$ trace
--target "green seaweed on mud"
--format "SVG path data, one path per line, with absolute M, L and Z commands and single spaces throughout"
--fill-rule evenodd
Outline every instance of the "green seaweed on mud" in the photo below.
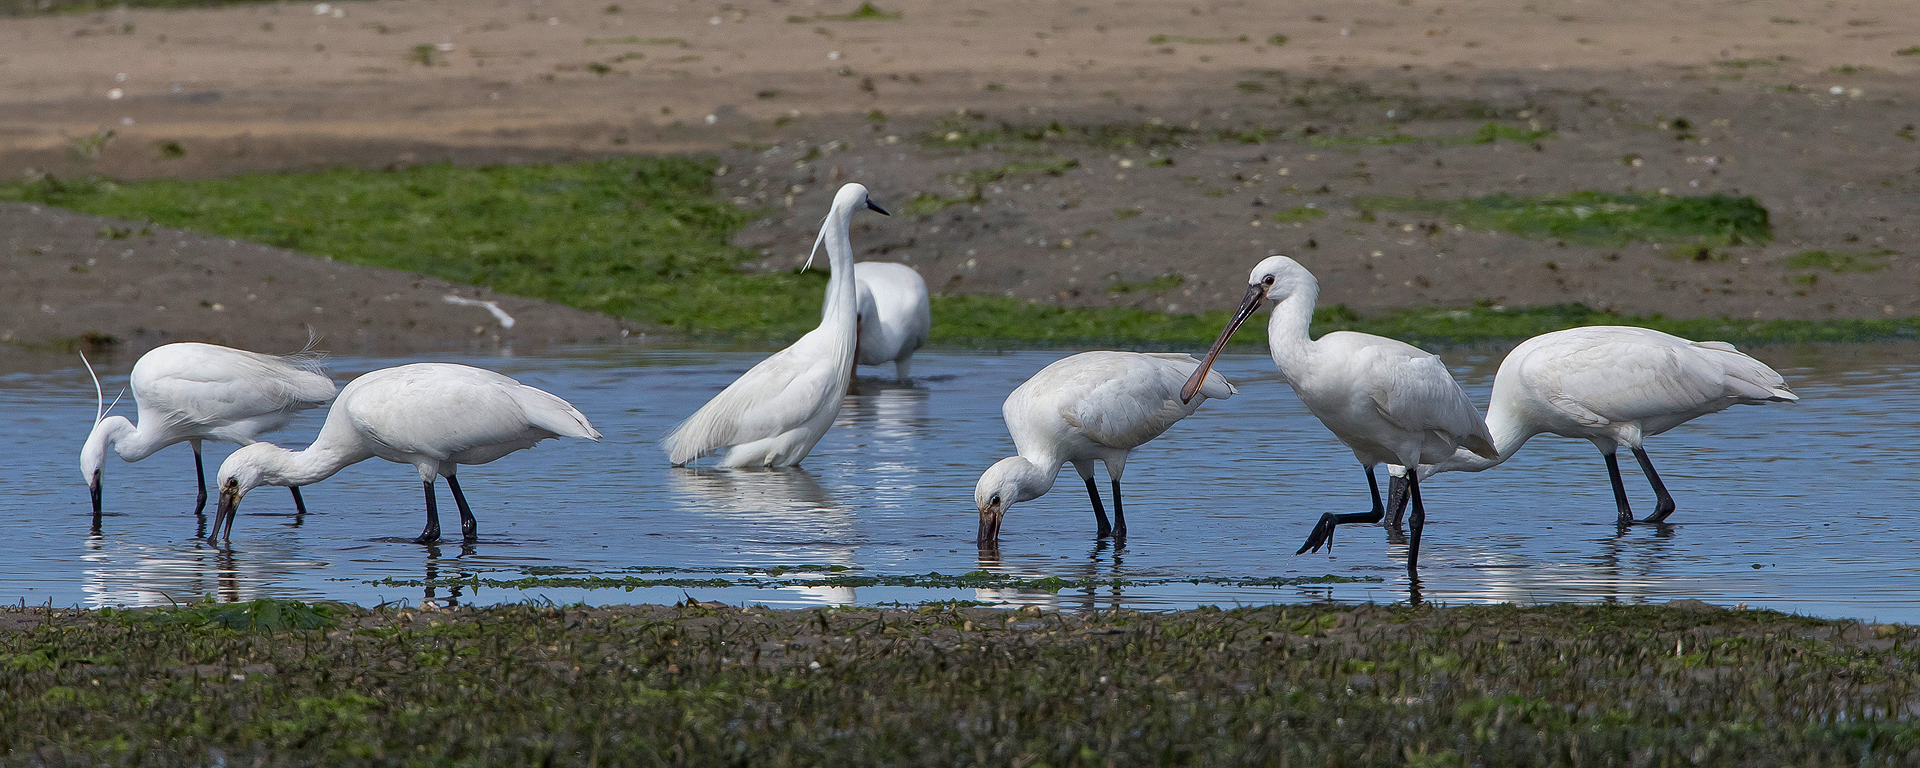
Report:
M 1772 238 L 1768 211 L 1750 196 L 1678 196 L 1653 193 L 1621 193 L 1578 191 L 1564 194 L 1516 195 L 1501 193 L 1478 198 L 1452 199 L 1369 196 L 1356 197 L 1353 204 L 1362 211 L 1379 210 L 1430 213 L 1471 229 L 1510 232 L 1537 239 L 1554 238 L 1583 245 L 1616 246 L 1632 242 L 1681 243 L 1716 246 L 1768 243 Z
M 993 610 L 955 602 L 914 607 L 778 611 L 689 601 L 683 605 L 609 607 L 510 605 L 484 609 L 340 608 L 338 628 L 253 635 L 215 627 L 123 619 L 143 612 L 0 607 L 0 735 L 7 762 L 28 765 L 1002 765 L 1659 765 L 1664 755 L 1687 765 L 1903 766 L 1920 760 L 1920 731 L 1907 716 L 1920 704 L 1920 629 L 1833 621 L 1696 604 L 1453 608 L 1304 605 L 1176 612 Z
M 632 157 L 590 162 L 529 166 L 424 165 L 394 170 L 337 169 L 306 174 L 252 174 L 217 180 L 43 179 L 0 183 L 0 200 L 23 200 L 259 242 L 350 263 L 407 270 L 596 311 L 697 336 L 768 342 L 789 341 L 817 325 L 825 270 L 759 274 L 742 269 L 755 255 L 730 243 L 731 236 L 755 214 L 724 202 L 712 187 L 713 159 Z M 1432 212 L 1476 226 L 1606 241 L 1645 238 L 1710 243 L 1766 241 L 1766 211 L 1747 198 L 1578 193 L 1528 198 L 1501 196 L 1462 201 L 1361 197 L 1355 205 Z M 1418 308 L 1365 316 L 1336 305 L 1316 312 L 1315 331 L 1357 330 L 1426 343 L 1469 343 L 1517 339 L 1579 324 L 1643 325 L 1683 335 L 1744 343 L 1877 340 L 1915 337 L 1920 318 L 1820 321 L 1624 316 L 1563 304 L 1537 308 Z M 1230 305 L 1180 315 L 1120 307 L 1068 307 L 1007 296 L 934 295 L 932 344 L 989 348 L 1109 345 L 1192 350 L 1205 347 L 1225 325 Z M 903 202 L 902 213 L 922 213 L 969 201 L 932 196 Z M 1242 348 L 1265 343 L 1264 323 L 1249 323 L 1235 338 Z M 1057 159 L 1010 165 L 1012 172 L 1046 172 L 1061 165 Z M 1121 209 L 1115 218 L 1137 217 L 1137 209 Z

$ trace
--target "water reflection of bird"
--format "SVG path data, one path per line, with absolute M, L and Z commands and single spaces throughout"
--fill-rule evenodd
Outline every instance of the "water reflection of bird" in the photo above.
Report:
M 426 501 L 426 526 L 416 543 L 438 541 L 440 533 L 434 486 L 436 475 L 445 477 L 460 510 L 464 541 L 476 539 L 476 523 L 455 476 L 458 464 L 484 464 L 553 437 L 573 437 L 598 440 L 601 436 L 581 413 L 563 399 L 495 372 L 457 364 L 419 363 L 372 371 L 354 380 L 343 389 L 318 436 L 306 450 L 290 451 L 264 442 L 246 446 L 229 456 L 217 474 L 220 498 L 209 542 L 229 533 L 238 504 L 248 491 L 261 485 L 305 485 L 323 480 L 347 466 L 372 457 L 415 466 L 423 483 Z
M 1329 545 L 1336 524 L 1380 522 L 1385 513 L 1374 471 L 1376 464 L 1415 466 L 1449 459 L 1459 447 L 1489 457 L 1497 454 L 1485 422 L 1438 357 L 1403 342 L 1363 333 L 1333 332 L 1314 340 L 1307 335 L 1318 293 L 1317 279 L 1301 265 L 1286 256 L 1271 256 L 1253 269 L 1245 299 L 1181 394 L 1189 398 L 1201 385 L 1201 379 L 1234 331 L 1269 298 L 1277 299 L 1269 325 L 1269 347 L 1275 365 L 1306 407 L 1352 450 L 1366 471 L 1374 506 L 1368 513 L 1324 514 L 1299 552 L 1316 551 L 1323 544 Z M 1407 569 L 1415 571 L 1425 514 L 1416 472 L 1407 484 L 1413 508 Z
M 930 308 L 926 284 L 917 271 L 905 264 L 881 262 L 864 262 L 854 265 L 858 303 L 858 338 L 856 360 L 858 365 L 871 366 L 894 362 L 897 380 L 909 381 L 913 353 L 926 343 L 930 330 Z
M 1495 378 L 1487 419 L 1498 454 L 1489 458 L 1464 451 L 1420 470 L 1421 478 L 1444 471 L 1481 471 L 1506 461 L 1534 435 L 1545 433 L 1591 440 L 1604 457 L 1616 502 L 1618 524 L 1661 523 L 1675 510 L 1674 502 L 1642 446 L 1643 438 L 1661 433 L 1697 417 L 1738 405 L 1798 401 L 1778 372 L 1721 341 L 1696 342 L 1654 330 L 1633 327 L 1597 326 L 1563 330 L 1534 337 L 1516 347 L 1503 361 Z M 1634 520 L 1615 454 L 1622 444 L 1632 451 L 1657 497 L 1656 510 L 1643 520 Z
M 705 531 L 739 524 L 751 528 L 730 535 L 739 548 L 739 558 L 767 558 L 783 564 L 854 566 L 857 539 L 856 520 L 851 510 L 840 502 L 807 471 L 799 468 L 764 471 L 703 471 L 681 467 L 668 475 L 674 492 L 707 517 L 712 524 L 702 526 Z M 854 588 L 839 586 L 794 586 L 781 589 L 807 603 L 846 605 L 856 601 Z
M 1235 388 L 1217 373 L 1200 373 L 1201 363 L 1189 355 L 1098 351 L 1076 354 L 1050 364 L 1013 391 L 1003 403 L 1003 416 L 1019 454 L 994 463 L 977 481 L 975 497 L 979 513 L 978 546 L 995 547 L 1004 514 L 1014 504 L 1037 498 L 1050 490 L 1063 464 L 1072 463 L 1085 483 L 1097 517 L 1097 536 L 1124 538 L 1126 531 L 1119 484 L 1129 452 L 1163 433 L 1175 423 L 1195 412 L 1206 398 L 1224 399 L 1235 393 Z M 1115 521 L 1110 527 L 1093 477 L 1095 460 L 1106 464 L 1114 497 Z M 1192 374 L 1198 398 L 1181 398 L 1181 386 Z
M 727 454 L 718 462 L 721 467 L 781 467 L 798 465 L 831 427 L 852 378 L 857 337 L 857 300 L 849 224 L 854 211 L 864 208 L 887 213 L 869 200 L 865 187 L 852 182 L 840 188 L 815 243 L 825 242 L 831 270 L 819 327 L 753 367 L 680 424 L 663 441 L 671 464 L 679 466 L 725 449 Z
M 295 413 L 320 406 L 335 395 L 335 386 L 320 368 L 321 356 L 307 352 L 281 357 L 208 344 L 187 342 L 162 345 L 145 354 L 134 364 L 129 380 L 139 417 L 138 426 L 123 416 L 96 417 L 96 422 L 80 453 L 81 468 L 92 498 L 94 531 L 100 530 L 102 507 L 101 474 L 109 446 L 126 462 L 138 461 L 169 445 L 184 441 L 192 444 L 198 488 L 195 515 L 201 514 L 207 499 L 202 458 L 202 441 L 213 440 L 244 445 L 253 443 L 259 434 L 283 427 Z M 299 512 L 305 512 L 298 486 L 291 488 Z

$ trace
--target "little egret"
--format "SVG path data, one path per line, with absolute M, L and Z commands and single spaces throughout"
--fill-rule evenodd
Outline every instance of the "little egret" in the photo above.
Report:
M 258 435 L 284 426 L 295 413 L 320 406 L 335 395 L 335 384 L 321 371 L 321 356 L 307 352 L 284 357 L 262 354 L 209 344 L 185 342 L 158 346 L 144 355 L 134 364 L 129 380 L 139 419 L 138 426 L 123 416 L 105 416 L 97 409 L 95 424 L 80 453 L 81 472 L 89 487 L 93 508 L 93 529 L 97 534 L 101 527 L 103 462 L 110 447 L 126 462 L 139 461 L 165 447 L 185 440 L 192 444 L 198 488 L 195 515 L 201 514 L 207 500 L 202 455 L 202 441 L 213 440 L 244 445 L 253 443 Z M 306 512 L 298 487 L 291 488 L 298 512 Z
M 858 339 L 856 361 L 858 365 L 871 366 L 894 362 L 897 380 L 905 382 L 910 379 L 911 360 L 914 351 L 925 345 L 930 331 L 930 311 L 927 287 L 919 273 L 906 264 L 879 262 L 863 262 L 854 265 L 858 303 Z
M 1504 359 L 1496 375 L 1486 420 L 1498 455 L 1489 458 L 1463 451 L 1419 470 L 1422 478 L 1444 471 L 1481 471 L 1506 461 L 1534 435 L 1548 433 L 1593 441 L 1605 460 L 1617 507 L 1617 524 L 1662 523 L 1676 507 L 1642 445 L 1643 437 L 1660 434 L 1692 419 L 1734 406 L 1799 400 L 1779 373 L 1723 341 L 1696 342 L 1643 327 L 1593 326 L 1548 333 L 1523 342 Z M 1621 479 L 1615 450 L 1623 444 L 1632 451 L 1657 497 L 1655 512 L 1636 522 Z M 1393 509 L 1389 524 L 1397 523 L 1399 509 Z
M 979 515 L 978 546 L 995 548 L 1004 514 L 1013 505 L 1047 494 L 1064 464 L 1071 462 L 1086 485 L 1097 519 L 1097 536 L 1125 539 L 1126 529 L 1119 485 L 1129 451 L 1159 436 L 1177 422 L 1195 412 L 1206 398 L 1226 399 L 1237 391 L 1222 375 L 1201 370 L 1202 364 L 1190 355 L 1097 351 L 1077 354 L 1052 363 L 1015 389 L 1003 403 L 1003 417 L 1019 454 L 1000 460 L 981 475 L 974 494 Z M 1094 460 L 1104 463 L 1111 479 L 1115 520 L 1110 527 L 1094 479 Z M 1198 397 L 1182 398 L 1181 389 L 1191 375 Z
M 426 490 L 426 527 L 415 543 L 432 543 L 441 537 L 435 494 L 435 476 L 445 476 L 459 508 L 465 542 L 477 539 L 476 521 L 455 477 L 458 464 L 485 464 L 549 438 L 570 437 L 598 440 L 601 436 L 578 410 L 561 398 L 498 373 L 457 364 L 419 363 L 374 371 L 356 378 L 342 390 L 317 438 L 303 451 L 290 451 L 265 442 L 237 449 L 220 467 L 217 477 L 220 495 L 209 543 L 229 534 L 238 505 L 248 491 L 262 485 L 299 486 L 322 481 L 347 466 L 374 457 L 415 466 Z
M 1330 545 L 1335 525 L 1379 522 L 1385 514 L 1373 468 L 1380 463 L 1413 467 L 1449 459 L 1459 447 L 1489 458 L 1497 454 L 1486 423 L 1437 357 L 1404 342 L 1362 333 L 1336 332 L 1311 340 L 1308 331 L 1318 293 L 1317 279 L 1301 265 L 1286 256 L 1271 256 L 1255 267 L 1243 302 L 1182 391 L 1183 400 L 1202 388 L 1202 379 L 1236 329 L 1270 297 L 1276 300 L 1269 326 L 1270 353 L 1280 373 L 1306 407 L 1349 447 L 1365 469 L 1374 506 L 1368 513 L 1324 514 L 1298 553 L 1317 551 L 1322 544 Z M 1409 574 L 1415 573 L 1425 514 L 1416 473 L 1409 473 L 1408 492 L 1413 507 L 1408 562 Z
M 726 449 L 719 467 L 781 467 L 798 465 L 833 424 L 851 382 L 857 341 L 857 292 L 850 233 L 851 215 L 862 208 L 886 215 L 886 211 L 869 200 L 866 188 L 851 182 L 839 190 L 817 238 L 815 250 L 825 243 L 831 271 L 819 326 L 788 347 L 761 361 L 675 428 L 662 442 L 671 464 L 677 467 Z

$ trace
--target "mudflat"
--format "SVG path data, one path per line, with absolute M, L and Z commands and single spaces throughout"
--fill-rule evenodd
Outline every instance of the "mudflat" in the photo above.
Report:
M 869 223 L 855 236 L 864 258 L 912 263 L 938 292 L 999 294 L 1070 306 L 1122 305 L 1173 312 L 1229 308 L 1255 260 L 1276 251 L 1302 259 L 1322 280 L 1322 300 L 1364 312 L 1418 306 L 1583 304 L 1620 313 L 1806 319 L 1918 316 L 1920 153 L 1915 134 L 1920 22 L 1906 2 L 1470 2 L 1222 3 L 827 2 L 383 1 L 109 12 L 0 19 L 0 171 L 9 176 L 209 177 L 330 167 L 542 162 L 632 153 L 714 153 L 720 193 L 765 216 L 736 236 L 769 271 L 798 265 L 835 185 L 859 180 L 905 215 Z M 192 318 L 105 311 L 61 311 L 181 277 L 182 260 L 219 260 L 232 245 L 173 232 L 144 239 L 115 234 L 132 224 L 5 208 L 0 245 L 10 273 L 0 327 L 26 343 L 98 333 L 283 343 L 299 307 L 360 307 L 333 336 L 458 345 L 491 336 L 483 309 L 433 304 L 447 287 L 421 287 L 411 300 L 374 301 L 371 286 L 404 280 L 319 261 L 311 279 L 265 281 L 282 267 L 225 257 L 252 299 L 191 297 Z M 1766 209 L 1772 237 L 1712 242 L 1606 241 L 1489 231 L 1407 200 L 1457 201 L 1501 194 L 1586 215 L 1552 196 L 1581 191 L 1749 197 Z M 618 323 L 559 307 L 530 339 L 618 336 Z M 95 273 L 105 253 L 145 247 L 178 256 L 125 259 Z

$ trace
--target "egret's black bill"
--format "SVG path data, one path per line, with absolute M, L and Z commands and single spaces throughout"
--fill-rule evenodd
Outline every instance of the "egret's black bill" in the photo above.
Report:
M 1232 319 L 1214 343 L 1194 373 L 1182 388 L 1181 397 L 1183 403 L 1190 402 L 1201 387 L 1217 357 L 1232 336 L 1248 317 L 1260 309 L 1267 297 L 1268 287 L 1265 283 L 1251 284 L 1240 306 Z

